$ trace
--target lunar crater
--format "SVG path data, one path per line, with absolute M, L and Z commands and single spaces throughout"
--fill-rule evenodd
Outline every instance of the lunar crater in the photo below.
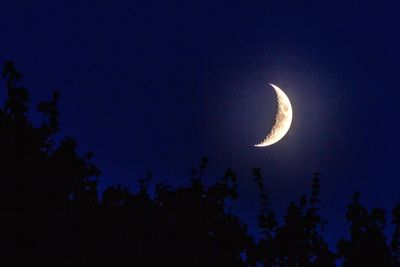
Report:
M 255 146 L 260 147 L 268 146 L 273 144 L 277 142 L 285 136 L 289 129 L 291 124 L 293 115 L 292 108 L 290 101 L 286 94 L 278 87 L 272 84 L 270 84 L 274 89 L 276 93 L 277 97 L 277 109 L 275 118 L 275 122 L 272 128 L 263 141 Z

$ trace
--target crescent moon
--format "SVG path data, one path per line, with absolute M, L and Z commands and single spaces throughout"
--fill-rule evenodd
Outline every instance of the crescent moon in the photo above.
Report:
M 293 114 L 292 107 L 289 99 L 285 93 L 277 86 L 273 84 L 270 84 L 276 92 L 277 98 L 277 110 L 275 119 L 275 123 L 270 131 L 263 141 L 255 145 L 257 147 L 263 147 L 271 145 L 277 142 L 283 138 L 288 131 L 291 125 Z

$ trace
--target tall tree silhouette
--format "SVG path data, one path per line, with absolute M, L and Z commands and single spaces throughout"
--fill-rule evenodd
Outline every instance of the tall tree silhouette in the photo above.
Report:
M 303 195 L 298 203 L 292 202 L 287 210 L 283 224 L 278 224 L 272 211 L 268 211 L 269 202 L 259 169 L 254 169 L 253 173 L 261 194 L 261 212 L 259 218 L 259 225 L 265 237 L 259 241 L 257 248 L 256 258 L 255 262 L 260 262 L 265 266 L 335 266 L 335 255 L 329 249 L 327 244 L 323 238 L 322 231 L 325 224 L 318 213 L 319 209 L 319 194 L 320 190 L 318 172 L 313 179 L 310 199 Z
M 70 138 L 66 138 L 57 146 L 52 137 L 59 131 L 57 105 L 59 93 L 55 92 L 51 101 L 38 103 L 38 111 L 45 115 L 45 119 L 41 125 L 35 126 L 28 120 L 27 115 L 29 108 L 29 93 L 24 87 L 18 85 L 22 76 L 15 68 L 13 62 L 5 62 L 3 69 L 2 76 L 5 80 L 8 98 L 5 103 L 4 108 L 0 109 L 0 177 L 2 185 L 0 189 L 0 208 L 2 216 L 0 231 L 2 236 L 0 249 L 6 253 L 1 259 L 5 265 L 30 265 L 40 262 L 45 265 L 57 259 L 67 258 L 69 253 L 66 244 L 68 240 L 74 243 L 71 226 L 66 224 L 67 217 L 72 211 L 72 207 L 77 201 L 82 208 L 83 204 L 96 203 L 97 197 L 95 177 L 99 175 L 99 171 L 90 161 L 90 153 L 84 157 L 79 157 L 76 152 L 76 142 Z
M 19 86 L 22 76 L 15 68 L 13 62 L 5 62 L 3 71 L 8 98 L 0 112 L 0 179 L 2 186 L 0 190 L 0 213 L 2 217 L 0 221 L 0 266 L 244 266 L 243 256 L 246 252 L 248 237 L 245 223 L 225 209 L 227 198 L 234 200 L 238 197 L 236 176 L 232 170 L 228 169 L 218 183 L 206 187 L 201 180 L 208 163 L 207 159 L 202 160 L 199 168 L 194 170 L 189 186 L 174 189 L 165 184 L 157 184 L 153 193 L 149 188 L 151 173 L 139 181 L 139 192 L 131 193 L 128 188 L 120 186 L 112 186 L 105 190 L 99 200 L 97 189 L 97 178 L 101 173 L 91 161 L 94 153 L 88 153 L 83 156 L 77 155 L 75 139 L 65 138 L 58 143 L 54 142 L 54 137 L 59 131 L 59 112 L 57 108 L 60 94 L 55 92 L 51 100 L 40 102 L 37 106 L 37 111 L 44 114 L 44 119 L 38 126 L 31 123 L 28 117 L 30 103 L 28 91 L 24 87 Z
M 351 202 L 347 207 L 347 219 L 350 224 L 350 240 L 341 239 L 338 243 L 338 253 L 341 258 L 343 258 L 343 266 L 393 266 L 394 263 L 392 255 L 384 234 L 384 230 L 386 222 L 384 209 L 374 208 L 369 212 L 360 202 L 360 193 L 355 193 L 351 198 Z

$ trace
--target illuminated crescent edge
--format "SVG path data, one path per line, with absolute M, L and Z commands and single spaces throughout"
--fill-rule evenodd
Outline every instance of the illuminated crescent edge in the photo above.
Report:
M 292 107 L 288 97 L 279 87 L 273 84 L 269 84 L 274 88 L 277 96 L 277 103 L 278 105 L 274 124 L 271 130 L 265 138 L 261 143 L 254 145 L 257 147 L 263 147 L 271 145 L 277 142 L 285 136 L 289 129 L 291 125 L 293 114 Z

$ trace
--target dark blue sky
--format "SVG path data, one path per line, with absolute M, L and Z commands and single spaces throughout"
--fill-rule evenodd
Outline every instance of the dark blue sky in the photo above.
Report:
M 240 197 L 235 209 L 238 214 L 248 222 L 253 233 L 258 205 L 256 188 L 250 177 L 251 167 L 262 167 L 275 209 L 281 213 L 289 202 L 308 192 L 313 172 L 319 170 L 322 174 L 323 214 L 329 223 L 327 235 L 330 240 L 345 232 L 345 205 L 353 191 L 361 191 L 365 204 L 391 209 L 400 199 L 398 166 L 399 136 L 398 117 L 400 41 L 398 11 L 400 7 L 399 1 L 383 1 L 373 4 L 366 1 L 346 1 L 327 4 L 322 1 L 310 1 L 306 4 L 286 5 L 281 1 L 244 1 L 240 3 L 208 1 L 40 1 L 4 1 L 0 7 L 0 61 L 12 59 L 24 74 L 24 84 L 30 89 L 33 102 L 48 97 L 54 89 L 61 91 L 62 134 L 76 137 L 82 152 L 89 150 L 96 152 L 95 161 L 102 171 L 101 186 L 120 183 L 134 188 L 136 181 L 148 171 L 154 171 L 156 179 L 175 184 L 187 184 L 191 168 L 196 166 L 203 156 L 210 157 L 210 168 L 205 178 L 207 183 L 213 183 L 230 166 L 239 173 Z M 291 99 L 294 111 L 293 124 L 287 136 L 275 145 L 263 149 L 252 147 L 263 138 L 272 125 L 276 106 L 273 91 L 267 83 L 273 83 L 281 87 Z

